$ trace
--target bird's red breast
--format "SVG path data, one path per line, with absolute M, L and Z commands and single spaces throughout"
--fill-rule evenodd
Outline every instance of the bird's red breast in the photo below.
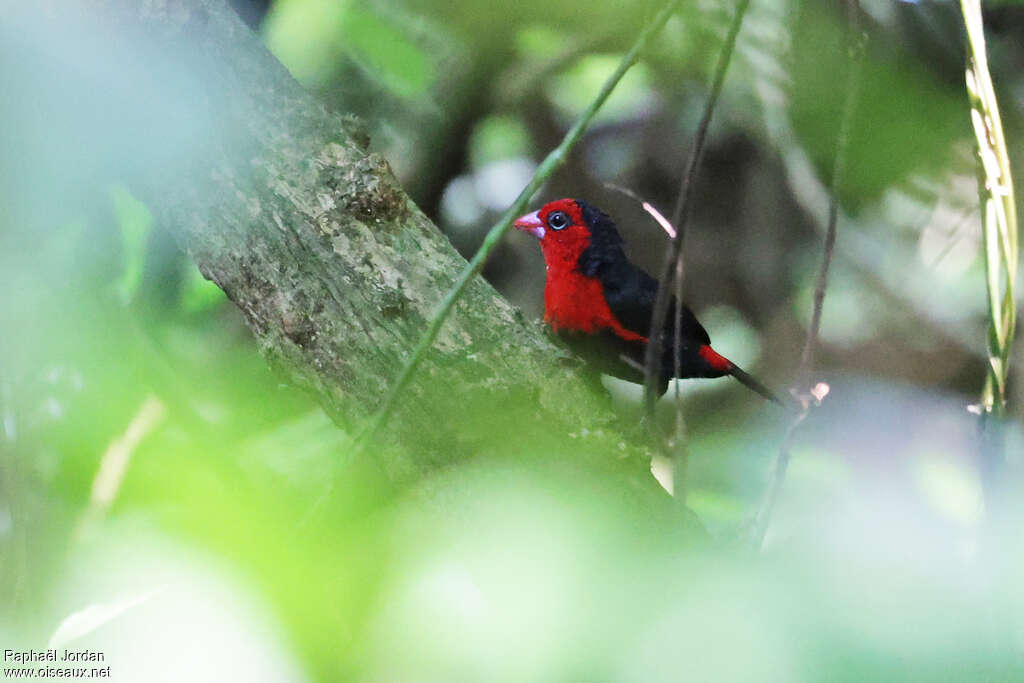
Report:
M 648 338 L 623 327 L 611 311 L 605 299 L 602 286 L 599 279 L 585 276 L 578 272 L 560 273 L 554 277 L 549 269 L 545 290 L 545 319 L 551 326 L 554 331 L 567 331 L 593 334 L 607 329 L 624 340 L 647 342 Z

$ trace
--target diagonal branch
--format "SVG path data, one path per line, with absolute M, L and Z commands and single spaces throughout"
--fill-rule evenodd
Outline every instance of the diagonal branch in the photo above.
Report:
M 27 113 L 43 96 L 56 98 L 50 134 L 57 148 L 82 149 L 81 157 L 102 159 L 89 169 L 99 184 L 126 178 L 132 191 L 174 235 L 207 278 L 219 285 L 242 312 L 263 354 L 291 383 L 313 392 L 329 415 L 344 428 L 366 424 L 437 311 L 436 306 L 468 265 L 401 189 L 384 158 L 367 150 L 365 136 L 350 118 L 327 108 L 298 84 L 223 0 L 115 0 L 100 4 L 78 0 L 64 13 L 47 13 L 26 2 L 17 13 L 27 51 L 47 57 L 27 60 L 38 73 L 12 84 L 9 100 Z M 558 349 L 537 325 L 528 323 L 481 278 L 462 278 L 461 296 L 415 376 L 408 382 L 393 440 L 416 448 L 381 450 L 374 459 L 390 477 L 413 477 L 478 452 L 480 444 L 495 442 L 494 432 L 473 431 L 474 417 L 504 411 L 504 422 L 535 439 L 551 439 L 598 462 L 611 457 L 619 468 L 622 440 L 613 435 L 616 416 L 587 386 L 578 369 L 560 361 Z M 642 472 L 642 450 L 627 443 L 628 465 Z M 570 438 L 584 420 L 593 429 L 583 438 Z

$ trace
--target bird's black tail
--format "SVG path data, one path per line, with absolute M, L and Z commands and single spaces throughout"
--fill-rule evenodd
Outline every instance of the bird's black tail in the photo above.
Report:
M 747 387 L 765 398 L 781 406 L 784 405 L 783 401 L 773 392 L 766 387 L 753 377 L 734 364 L 727 372 Z

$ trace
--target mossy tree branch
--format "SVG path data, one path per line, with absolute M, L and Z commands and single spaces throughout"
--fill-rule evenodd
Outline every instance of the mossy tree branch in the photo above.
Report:
M 458 285 L 460 297 L 450 299 L 450 314 L 423 355 L 421 368 L 403 389 L 395 435 L 411 447 L 412 459 L 383 465 L 411 475 L 494 446 L 502 429 L 516 429 L 515 438 L 505 440 L 523 449 L 531 439 L 569 456 L 579 452 L 611 463 L 632 452 L 638 472 L 646 469 L 642 453 L 619 435 L 607 398 L 592 392 L 578 365 L 550 341 L 539 324 L 527 321 L 479 277 L 458 279 L 459 272 L 477 272 L 480 261 L 468 265 L 402 191 L 382 156 L 369 152 L 358 125 L 305 93 L 223 0 L 110 0 L 104 4 L 82 3 L 72 23 L 93 42 L 88 48 L 116 67 L 98 81 L 98 112 L 124 122 L 115 126 L 132 151 L 128 172 L 132 189 L 150 206 L 157 220 L 171 229 L 207 278 L 219 285 L 243 313 L 265 356 L 293 382 L 313 391 L 329 414 L 344 427 L 357 428 L 373 415 L 436 313 L 437 303 Z

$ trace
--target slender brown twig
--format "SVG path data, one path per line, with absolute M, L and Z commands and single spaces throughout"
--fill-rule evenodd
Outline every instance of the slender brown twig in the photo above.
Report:
M 746 0 L 739 0 L 731 24 L 716 65 L 712 85 L 694 139 L 682 178 L 679 194 L 670 221 L 677 231 L 668 251 L 662 271 L 661 285 L 656 299 L 652 317 L 651 332 L 645 360 L 646 371 L 645 389 L 648 417 L 653 416 L 654 390 L 658 379 L 663 342 L 660 332 L 665 323 L 669 301 L 669 288 L 674 270 L 680 267 L 686 220 L 688 216 L 696 174 L 701 160 L 711 119 L 721 91 L 742 22 L 750 2 Z
M 697 172 L 702 156 L 712 116 L 724 82 L 743 20 L 751 0 L 738 0 L 731 23 L 716 64 L 711 87 L 690 151 L 670 223 L 676 228 L 676 234 L 671 242 L 661 274 L 660 285 L 653 309 L 650 334 L 645 356 L 645 382 L 644 393 L 645 413 L 649 427 L 659 443 L 665 443 L 664 435 L 657 429 L 654 410 L 662 367 L 663 339 L 662 335 L 673 290 L 675 299 L 674 350 L 674 376 L 681 374 L 681 332 L 684 268 L 683 241 Z M 674 444 L 677 454 L 674 472 L 674 491 L 678 499 L 685 500 L 688 459 L 685 446 L 685 426 L 677 382 L 675 389 L 676 414 Z
M 847 0 L 849 27 L 848 53 L 850 58 L 850 69 L 846 83 L 846 89 L 831 176 L 828 222 L 824 243 L 822 260 L 815 287 L 812 314 L 792 391 L 800 401 L 800 409 L 792 419 L 780 445 L 773 474 L 762 504 L 754 520 L 751 540 L 754 548 L 760 550 L 782 486 L 785 480 L 791 456 L 791 449 L 796 432 L 806 418 L 813 403 L 820 402 L 828 391 L 827 385 L 820 384 L 812 388 L 811 382 L 829 273 L 835 247 L 840 204 L 839 193 L 846 167 L 847 148 L 860 85 L 860 78 L 868 36 L 860 28 L 860 9 L 858 0 Z

